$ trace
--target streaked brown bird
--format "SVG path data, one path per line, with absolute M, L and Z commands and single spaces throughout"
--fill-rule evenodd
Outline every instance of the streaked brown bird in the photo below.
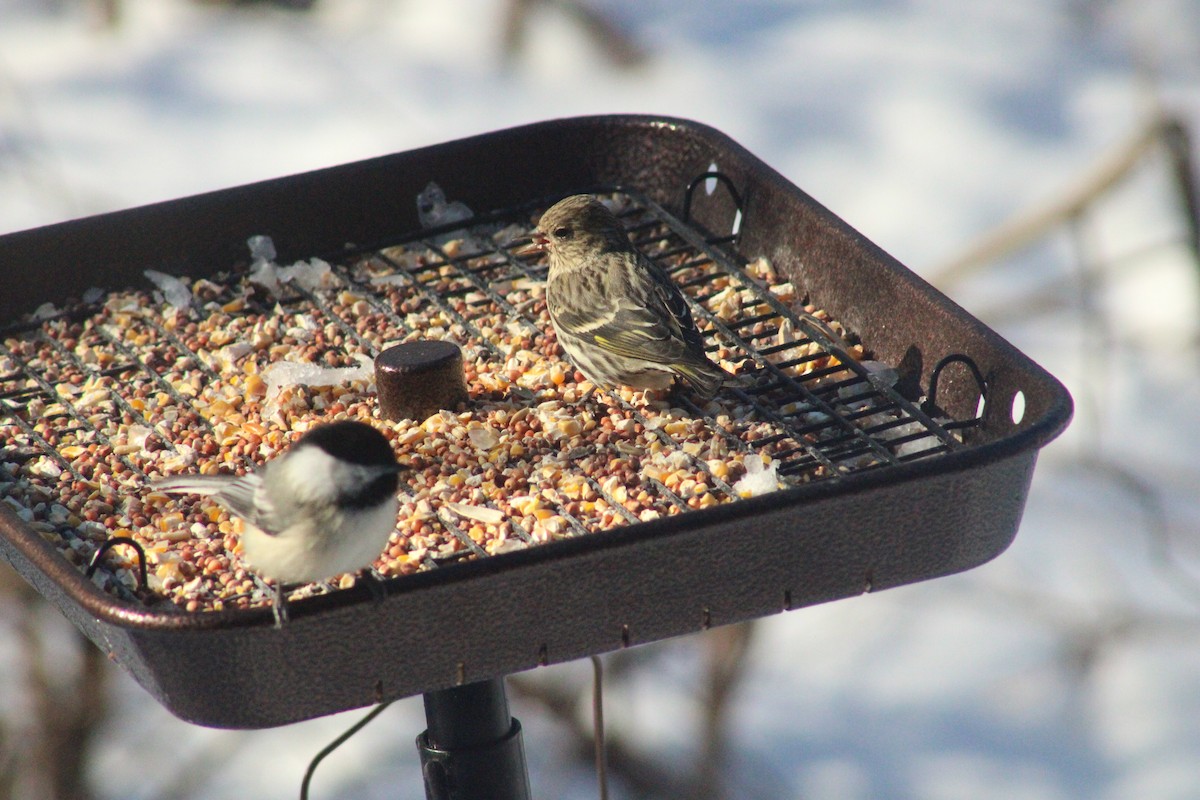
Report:
M 732 375 L 709 359 L 682 292 L 662 270 L 636 249 L 613 212 L 591 195 L 573 195 L 558 202 L 542 214 L 527 252 L 547 252 L 549 263 L 546 297 L 549 314 L 561 345 L 572 362 L 594 385 L 606 389 L 623 384 L 638 389 L 666 389 L 677 375 L 683 378 L 701 398 L 711 398 Z

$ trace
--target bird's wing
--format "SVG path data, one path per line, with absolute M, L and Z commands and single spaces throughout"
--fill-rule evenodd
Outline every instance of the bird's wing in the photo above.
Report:
M 560 310 L 555 319 L 557 326 L 576 336 L 591 341 L 598 346 L 620 355 L 653 362 L 669 363 L 677 359 L 680 343 L 659 316 L 644 307 L 632 305 L 626 301 L 620 301 L 604 309 L 594 309 L 585 314 L 568 309 Z
M 685 300 L 677 286 L 653 264 L 642 259 L 635 282 L 628 287 L 628 291 L 598 293 L 608 302 L 601 307 L 578 308 L 568 302 L 560 303 L 555 318 L 556 324 L 575 336 L 590 340 L 601 347 L 622 356 L 668 365 L 686 361 L 704 360 L 703 341 L 693 322 Z
M 215 495 L 216 499 L 230 510 L 254 525 L 267 534 L 274 535 L 286 528 L 290 521 L 282 518 L 272 502 L 270 495 L 265 489 L 263 478 L 261 472 L 253 472 L 246 475 L 230 483 Z
M 683 293 L 675 282 L 670 279 L 662 270 L 652 263 L 647 262 L 648 270 L 656 296 L 668 313 L 675 331 L 686 343 L 693 355 L 704 356 L 704 341 L 695 324 Z
M 227 509 L 268 533 L 274 534 L 286 527 L 287 521 L 280 519 L 264 487 L 260 472 L 252 472 L 240 477 L 187 475 L 175 476 L 154 481 L 152 486 L 157 490 L 170 493 L 191 493 L 212 497 Z
M 286 521 L 280 519 L 269 494 L 265 490 L 262 476 L 258 473 L 250 473 L 231 484 L 215 497 L 229 509 L 265 532 L 274 535 L 286 526 Z
M 153 480 L 150 485 L 153 490 L 177 494 L 191 493 L 206 496 L 216 495 L 230 483 L 235 480 L 228 476 L 222 475 L 205 476 L 201 475 L 178 475 Z
M 238 486 L 238 494 L 234 496 L 225 495 L 222 497 L 230 508 L 244 517 L 265 533 L 274 536 L 292 525 L 298 515 L 303 513 L 303 508 L 293 507 L 290 514 L 286 514 L 274 504 L 265 475 L 260 472 L 245 477 L 252 479 Z

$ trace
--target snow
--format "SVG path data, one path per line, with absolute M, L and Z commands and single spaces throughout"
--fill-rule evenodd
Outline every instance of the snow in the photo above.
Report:
M 275 361 L 263 370 L 262 377 L 267 387 L 264 399 L 264 415 L 269 416 L 273 414 L 271 410 L 284 389 L 294 386 L 333 386 L 358 381 L 365 383 L 373 381 L 375 372 L 373 362 L 368 356 L 356 355 L 359 365 L 355 367 L 327 367 L 307 362 Z
M 173 307 L 179 309 L 186 309 L 190 306 L 192 298 L 191 289 L 182 281 L 176 277 L 159 271 L 147 269 L 144 273 L 145 277 L 153 283 L 161 293 L 164 300 Z
M 942 281 L 942 267 L 995 225 L 1057 197 L 1159 106 L 1200 123 L 1200 6 L 1188 0 L 971 3 L 936 0 L 845 2 L 590 3 L 620 23 L 649 54 L 641 68 L 616 71 L 567 14 L 549 4 L 535 9 L 522 54 L 506 62 L 499 46 L 503 1 L 396 3 L 385 0 L 322 0 L 310 15 L 172 0 L 126 0 L 116 29 L 97 28 L 82 3 L 0 0 L 0 233 L 333 165 L 532 121 L 586 113 L 641 112 L 689 117 L 721 129 L 984 320 L 1067 383 L 1079 404 L 1075 423 L 1040 459 L 1021 529 L 1009 552 L 966 574 L 765 619 L 755 628 L 751 666 L 732 708 L 732 796 L 830 798 L 1186 798 L 1200 792 L 1200 648 L 1196 647 L 1200 575 L 1196 347 L 1200 291 L 1167 161 L 1155 150 L 1086 217 L 1078 232 L 1086 260 L 1064 230 L 961 278 Z M 189 797 L 292 797 L 309 757 L 364 712 L 352 712 L 276 730 L 242 733 L 203 730 L 175 720 L 121 675 L 91 775 L 102 797 L 154 797 L 186 775 Z M 706 637 L 694 636 L 634 651 L 655 666 L 608 697 L 610 723 L 629 742 L 684 769 L 696 745 L 694 691 Z M 321 765 L 312 789 L 315 797 L 422 797 L 413 738 L 424 726 L 419 699 L 398 703 Z M 587 775 L 564 771 L 568 752 L 554 721 L 517 702 L 538 796 L 594 797 Z M 532 680 L 588 680 L 583 664 L 534 671 Z M 1080 306 L 1081 268 L 1094 292 L 1086 313 Z
M 448 202 L 444 192 L 437 183 L 431 181 L 417 197 L 418 217 L 422 227 L 428 229 L 469 219 L 473 216 L 472 210 L 460 201 L 452 201 Z
M 248 280 L 260 286 L 276 296 L 281 296 L 282 284 L 293 282 L 305 290 L 311 291 L 336 285 L 338 280 L 332 271 L 331 265 L 319 258 L 298 261 L 289 266 L 280 266 L 275 263 L 276 251 L 272 238 L 265 235 L 256 235 L 250 237 L 247 241 L 252 261 Z
M 776 491 L 779 487 L 777 475 L 777 465 L 773 460 L 758 458 L 747 458 L 745 462 L 746 472 L 731 488 L 742 498 L 758 496 Z

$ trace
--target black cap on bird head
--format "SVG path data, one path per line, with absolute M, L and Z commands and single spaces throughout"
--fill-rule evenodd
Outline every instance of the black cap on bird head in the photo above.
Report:
M 332 456 L 353 464 L 374 467 L 395 467 L 398 472 L 402 467 L 396 461 L 395 453 L 384 435 L 368 424 L 352 420 L 341 420 L 314 427 L 303 436 L 296 445 L 315 446 Z

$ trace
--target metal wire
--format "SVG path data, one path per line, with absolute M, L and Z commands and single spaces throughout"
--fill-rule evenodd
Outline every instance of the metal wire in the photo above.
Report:
M 114 546 L 128 546 L 134 549 L 138 557 L 138 573 L 140 582 L 139 586 L 144 590 L 148 588 L 147 581 L 147 571 L 145 551 L 137 541 L 129 537 L 121 536 L 108 538 L 95 552 L 89 561 L 85 576 L 91 578 L 95 572 L 104 554 Z
M 387 701 L 378 705 L 362 718 L 316 754 L 307 767 L 301 783 L 300 800 L 308 800 L 311 781 L 316 769 L 324 759 L 388 708 L 393 701 Z

